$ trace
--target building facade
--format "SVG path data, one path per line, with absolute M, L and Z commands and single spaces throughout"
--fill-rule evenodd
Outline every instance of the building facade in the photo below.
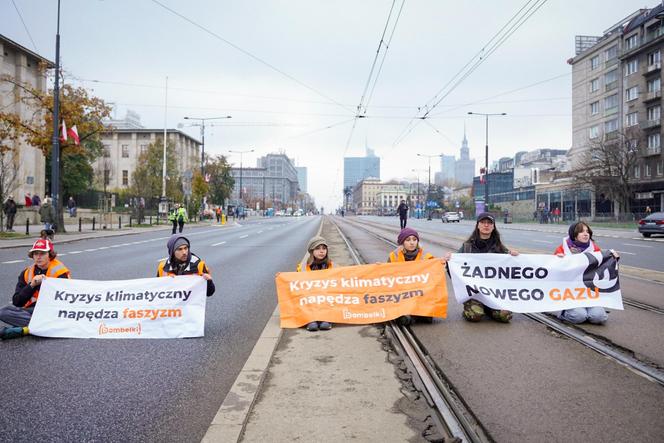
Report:
M 147 151 L 149 145 L 156 142 L 163 143 L 164 129 L 129 128 L 131 129 L 113 129 L 102 134 L 101 140 L 103 147 L 103 155 L 93 163 L 93 167 L 103 178 L 107 189 L 116 190 L 128 189 L 132 184 L 132 176 L 138 165 L 141 154 Z M 167 141 L 174 144 L 177 170 L 183 181 L 183 187 L 186 193 L 190 189 L 191 179 L 194 171 L 200 168 L 200 156 L 201 142 L 176 129 L 168 129 L 167 134 Z M 96 187 L 103 188 L 104 183 L 100 180 Z
M 257 167 L 251 168 L 231 168 L 231 174 L 236 181 L 230 197 L 232 205 L 249 206 L 255 209 L 264 209 L 271 206 L 277 210 L 300 205 L 301 197 L 299 190 L 298 175 L 292 159 L 288 158 L 285 154 L 269 154 L 257 160 Z
M 17 203 L 22 204 L 24 195 L 28 193 L 44 197 L 46 189 L 45 179 L 47 167 L 44 156 L 40 150 L 21 141 L 8 144 L 12 149 L 11 158 L 7 157 L 4 161 L 5 167 L 12 164 L 17 172 L 16 176 L 6 194 L 12 193 Z M 9 76 L 20 83 L 27 83 L 32 87 L 43 92 L 47 92 L 47 80 L 46 71 L 40 65 L 50 68 L 55 67 L 52 62 L 0 34 L 0 74 Z M 0 108 L 3 112 L 17 114 L 23 121 L 28 121 L 35 117 L 35 110 L 26 106 L 20 99 L 23 94 L 20 89 L 9 82 L 0 82 Z
M 470 159 L 468 143 L 465 132 L 464 131 L 464 136 L 460 150 L 460 156 L 455 165 L 455 181 L 458 186 L 472 185 L 475 172 L 475 159 Z
M 371 177 L 380 179 L 380 158 L 376 156 L 372 149 L 366 148 L 367 153 L 365 157 L 344 157 L 344 188 L 354 189 L 355 185 L 362 180 Z
M 357 215 L 373 215 L 378 213 L 380 205 L 378 197 L 382 184 L 378 178 L 366 178 L 357 183 L 353 189 L 352 196 L 352 207 Z
M 297 172 L 298 181 L 300 192 L 304 193 L 308 193 L 308 186 L 307 181 L 308 177 L 307 167 L 297 166 L 295 168 Z

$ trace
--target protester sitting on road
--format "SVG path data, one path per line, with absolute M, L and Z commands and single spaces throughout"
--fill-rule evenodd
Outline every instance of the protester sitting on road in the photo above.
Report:
M 207 291 L 206 295 L 209 297 L 213 295 L 215 291 L 215 286 L 208 268 L 205 262 L 197 256 L 191 253 L 189 240 L 181 234 L 174 234 L 168 239 L 167 246 L 169 257 L 158 262 L 157 277 L 189 275 L 198 275 L 203 277 L 207 282 Z
M 333 267 L 333 264 L 329 257 L 327 241 L 322 236 L 315 236 L 309 241 L 307 249 L 309 254 L 304 271 L 313 271 L 329 269 Z M 332 323 L 325 321 L 312 321 L 305 326 L 308 331 L 327 330 L 332 329 Z M 297 272 L 303 272 L 302 265 L 298 263 Z
M 29 333 L 28 327 L 34 308 L 39 296 L 40 286 L 44 277 L 59 278 L 70 278 L 70 272 L 64 264 L 56 259 L 57 255 L 51 241 L 47 239 L 38 239 L 29 251 L 28 256 L 33 260 L 33 264 L 28 267 L 19 274 L 11 305 L 0 308 L 0 320 L 14 327 L 0 328 L 0 335 L 2 339 L 18 337 Z
M 498 231 L 495 225 L 495 217 L 486 211 L 478 215 L 475 228 L 470 237 L 466 240 L 458 251 L 458 253 L 488 253 L 509 254 L 514 256 L 518 255 L 518 251 L 509 249 L 503 245 Z M 472 299 L 464 303 L 463 318 L 472 322 L 479 322 L 485 314 L 497 321 L 505 323 L 509 323 L 512 317 L 512 312 L 505 310 L 497 310 L 489 308 L 477 300 Z M 445 258 L 449 260 L 452 254 L 448 253 Z
M 570 225 L 568 229 L 568 236 L 564 238 L 562 244 L 554 251 L 555 255 L 562 257 L 568 255 L 589 252 L 597 252 L 602 250 L 592 240 L 593 231 L 586 222 L 575 222 Z M 580 307 L 561 311 L 558 315 L 559 318 L 574 324 L 580 324 L 586 321 L 595 324 L 603 324 L 609 319 L 606 310 L 602 307 Z M 611 250 L 612 255 L 619 260 L 619 255 L 616 251 Z
M 425 253 L 419 244 L 419 235 L 416 230 L 409 228 L 403 228 L 400 232 L 397 239 L 398 245 L 397 249 L 391 252 L 388 258 L 388 263 L 403 262 L 418 260 L 434 259 L 433 255 L 429 253 Z M 418 321 L 432 323 L 433 317 L 404 315 L 398 318 L 397 322 L 402 325 L 406 326 Z M 445 259 L 440 258 L 443 264 L 445 264 Z

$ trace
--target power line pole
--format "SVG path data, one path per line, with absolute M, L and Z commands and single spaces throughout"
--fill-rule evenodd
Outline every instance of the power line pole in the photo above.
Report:
M 56 220 L 59 220 L 59 204 L 60 198 L 59 194 L 60 178 L 60 151 L 59 122 L 60 118 L 59 111 L 60 104 L 59 95 L 60 55 L 60 0 L 58 0 L 57 9 L 56 47 L 55 75 L 54 82 L 54 98 L 53 121 L 53 128 L 51 160 L 51 192 L 52 202 L 56 215 Z M 65 228 L 62 225 L 60 229 Z

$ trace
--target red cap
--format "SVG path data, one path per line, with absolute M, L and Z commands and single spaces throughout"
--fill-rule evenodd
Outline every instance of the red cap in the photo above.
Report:
M 46 239 L 38 239 L 33 245 L 29 252 L 31 253 L 35 251 L 38 251 L 49 252 L 53 250 L 53 244 L 50 240 Z

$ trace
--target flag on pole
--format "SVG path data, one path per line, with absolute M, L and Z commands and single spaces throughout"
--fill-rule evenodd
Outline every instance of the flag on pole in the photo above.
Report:
M 77 145 L 80 145 L 80 139 L 78 134 L 76 125 L 73 126 L 67 130 L 67 134 L 75 141 L 73 142 Z
M 67 141 L 68 137 L 67 134 L 67 130 L 65 122 L 65 121 L 63 118 L 61 128 L 60 141 L 65 142 L 63 141 Z

